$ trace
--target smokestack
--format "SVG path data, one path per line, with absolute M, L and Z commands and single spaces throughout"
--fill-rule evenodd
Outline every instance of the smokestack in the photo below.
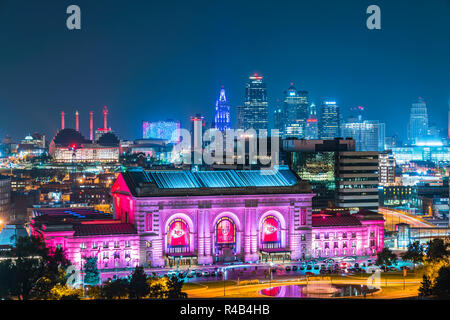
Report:
M 90 111 L 90 140 L 93 141 L 93 111 Z
M 104 128 L 106 131 L 107 127 L 107 118 L 108 110 L 106 106 L 105 105 L 103 109 L 104 119 Z
M 65 114 L 63 110 L 61 113 L 61 130 L 64 130 L 65 126 Z
M 79 114 L 77 110 L 75 116 L 76 114 L 76 131 L 79 131 Z

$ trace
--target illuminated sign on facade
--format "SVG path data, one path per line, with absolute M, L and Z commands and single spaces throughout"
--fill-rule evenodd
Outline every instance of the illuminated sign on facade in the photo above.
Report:
M 175 219 L 170 222 L 168 236 L 169 234 L 169 239 L 168 243 L 170 247 L 179 246 L 188 246 L 189 244 L 189 229 L 185 221 L 181 219 Z
M 264 220 L 262 226 L 262 241 L 263 243 L 270 242 L 279 242 L 281 237 L 280 236 L 280 226 L 278 220 L 273 216 L 267 216 Z
M 216 243 L 219 244 L 234 244 L 236 241 L 236 234 L 235 225 L 233 221 L 229 218 L 227 217 L 223 217 L 217 222 L 216 227 L 215 233 L 216 237 Z

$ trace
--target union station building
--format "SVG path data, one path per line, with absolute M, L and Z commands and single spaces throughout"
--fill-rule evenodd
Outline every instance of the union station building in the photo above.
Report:
M 132 268 L 139 264 L 146 268 L 161 267 L 176 267 L 219 264 L 237 261 L 246 263 L 253 262 L 287 262 L 316 257 L 327 257 L 355 255 L 374 255 L 384 247 L 384 220 L 381 214 L 365 210 L 354 214 L 342 209 L 328 210 L 312 215 L 311 206 L 313 194 L 308 183 L 301 180 L 285 166 L 273 172 L 253 170 L 201 171 L 156 171 L 130 170 L 120 174 L 111 189 L 114 203 L 114 217 L 92 211 L 39 209 L 35 210 L 31 228 L 33 234 L 44 237 L 48 245 L 64 247 L 70 259 L 75 263 L 81 263 L 83 256 L 97 256 L 99 268 L 105 271 L 120 268 Z

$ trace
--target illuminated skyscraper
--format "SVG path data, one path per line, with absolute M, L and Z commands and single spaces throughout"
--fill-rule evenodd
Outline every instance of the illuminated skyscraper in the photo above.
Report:
M 305 138 L 308 139 L 318 139 L 319 135 L 319 131 L 317 115 L 316 107 L 314 103 L 311 103 L 309 110 L 309 114 L 308 118 L 306 122 L 306 134 Z
M 340 117 L 339 106 L 333 101 L 326 101 L 322 104 L 320 120 L 320 138 L 325 140 L 328 139 L 333 139 L 340 136 Z
M 425 137 L 427 136 L 428 130 L 428 120 L 427 107 L 425 102 L 423 98 L 419 97 L 416 102 L 412 103 L 410 111 L 410 117 L 408 129 L 408 139 L 410 144 L 415 144 Z
M 268 129 L 268 106 L 266 85 L 263 81 L 263 77 L 255 73 L 255 74 L 249 77 L 249 81 L 246 85 L 244 105 L 240 115 L 242 121 L 240 129 L 246 130 L 251 129 L 259 130 L 260 129 Z
M 230 128 L 230 107 L 227 101 L 224 87 L 222 86 L 220 93 L 219 98 L 216 102 L 215 111 L 215 118 L 214 122 L 216 131 L 217 130 L 219 130 L 223 132 Z
M 284 135 L 286 137 L 305 138 L 306 128 L 306 121 L 308 117 L 308 91 L 297 91 L 292 82 L 288 90 L 284 92 L 285 96 L 284 101 L 285 126 Z

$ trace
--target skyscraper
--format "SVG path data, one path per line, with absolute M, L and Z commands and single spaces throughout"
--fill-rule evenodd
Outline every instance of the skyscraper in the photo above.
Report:
M 325 101 L 322 105 L 320 119 L 321 119 L 320 124 L 320 138 L 325 140 L 328 139 L 333 139 L 340 136 L 340 117 L 339 106 L 333 101 Z
M 249 129 L 253 129 L 257 130 L 262 129 L 268 129 L 268 106 L 266 85 L 263 81 L 263 77 L 256 73 L 249 77 L 249 81 L 246 85 L 245 96 L 245 100 L 241 115 L 242 119 L 242 123 L 240 129 L 248 130 Z
M 284 92 L 285 97 L 284 98 L 283 105 L 285 117 L 285 125 L 284 136 L 286 137 L 305 138 L 306 124 L 306 120 L 308 117 L 308 91 L 297 91 L 292 82 L 288 90 Z
M 219 130 L 223 132 L 230 128 L 230 107 L 227 101 L 227 100 L 224 87 L 222 86 L 220 93 L 219 98 L 216 102 L 215 109 L 215 114 L 214 125 L 216 130 Z
M 316 107 L 314 103 L 311 103 L 309 109 L 309 114 L 308 118 L 306 122 L 306 134 L 305 138 L 308 139 L 318 139 L 319 135 L 319 131 Z
M 410 112 L 410 116 L 408 130 L 408 139 L 410 144 L 415 144 L 426 136 L 428 132 L 428 120 L 427 107 L 425 102 L 423 98 L 419 97 L 411 106 Z

